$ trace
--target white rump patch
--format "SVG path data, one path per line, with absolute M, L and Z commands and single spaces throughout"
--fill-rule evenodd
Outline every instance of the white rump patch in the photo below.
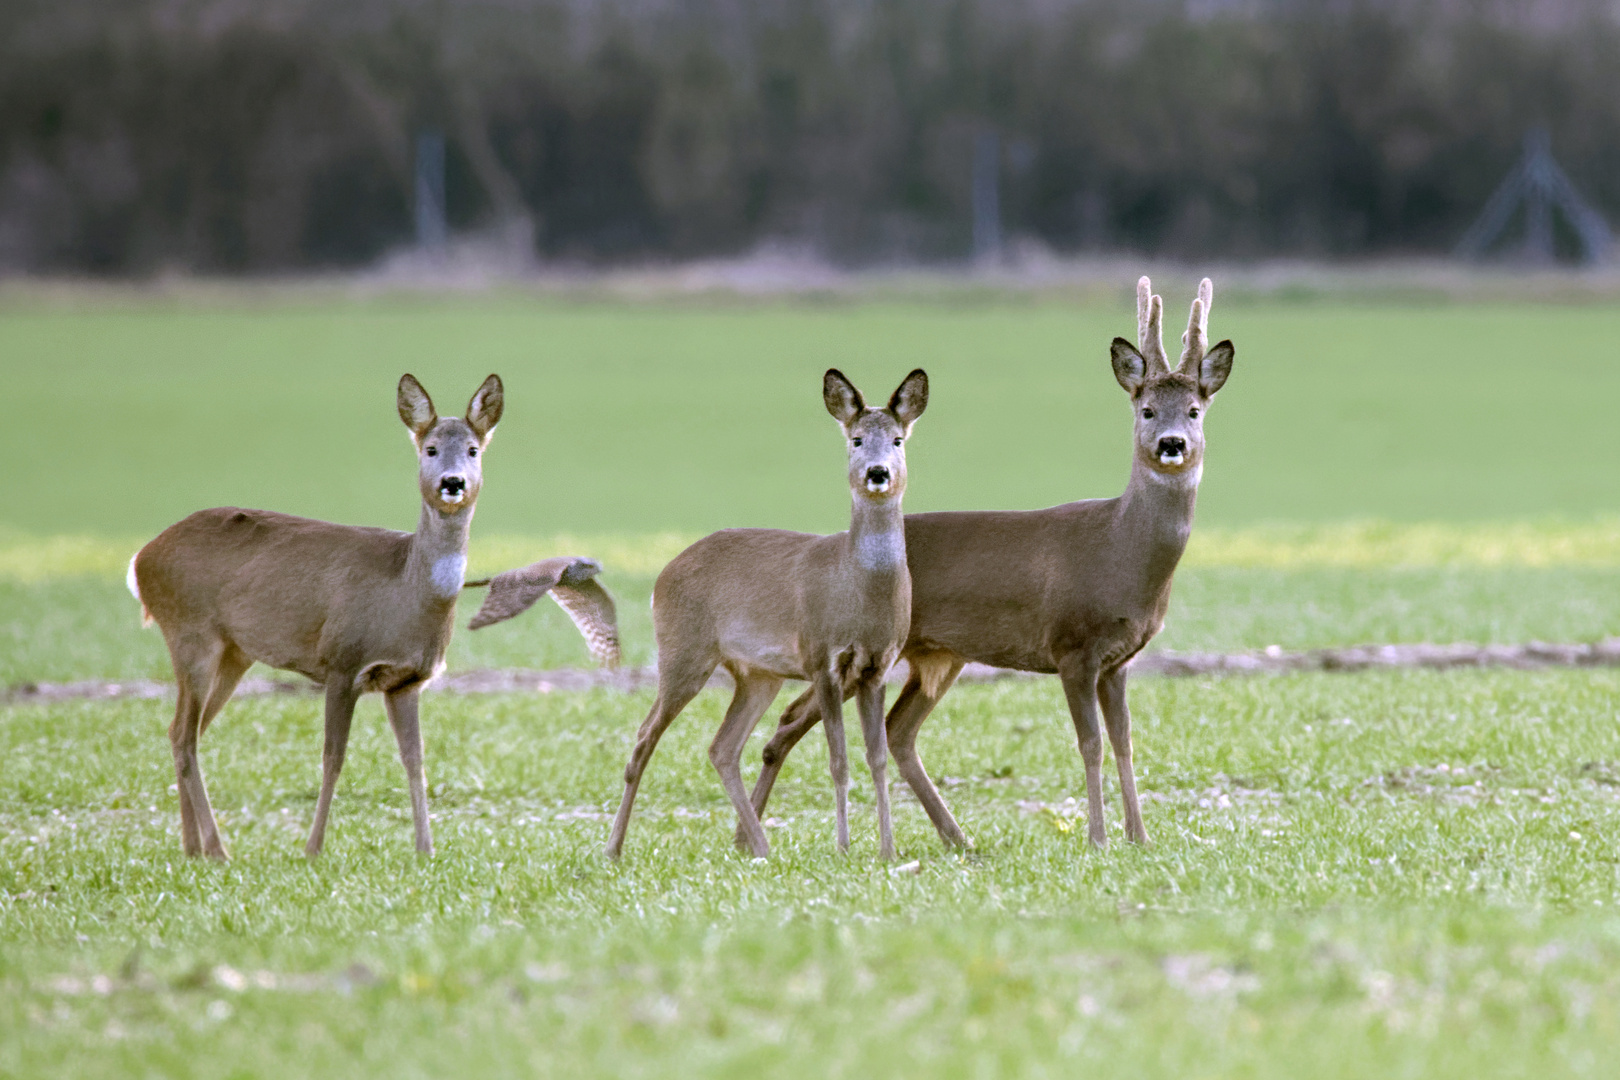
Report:
M 441 557 L 433 564 L 430 575 L 431 583 L 434 592 L 444 598 L 453 598 L 458 595 L 464 585 L 467 560 L 464 554 L 454 554 Z
M 881 569 L 904 565 L 906 556 L 904 533 L 899 530 L 862 534 L 856 541 L 856 559 L 864 569 Z
M 131 594 L 141 605 L 142 627 L 151 626 L 154 620 L 140 594 L 136 570 L 136 563 L 139 553 L 138 551 L 129 561 L 126 577 L 126 585 Z

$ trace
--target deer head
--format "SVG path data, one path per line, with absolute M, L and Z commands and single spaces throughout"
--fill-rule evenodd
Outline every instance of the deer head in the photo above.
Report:
M 410 432 L 419 457 L 419 485 L 424 503 L 444 515 L 455 515 L 473 507 L 482 484 L 481 457 L 503 413 L 503 387 L 499 377 L 491 373 L 471 399 L 464 418 L 439 418 L 428 394 L 415 377 L 405 373 L 398 384 L 397 403 L 399 415 Z
M 824 401 L 829 412 L 841 425 L 847 442 L 849 483 L 857 497 L 879 502 L 897 498 L 903 493 L 906 482 L 905 442 L 915 421 L 925 410 L 928 398 L 928 379 L 924 370 L 916 369 L 905 378 L 884 408 L 868 408 L 856 387 L 837 369 L 829 369 L 824 375 Z
M 1134 440 L 1136 457 L 1155 477 L 1198 480 L 1204 451 L 1203 419 L 1212 398 L 1229 376 L 1234 356 L 1234 345 L 1227 339 L 1210 348 L 1207 341 L 1207 322 L 1212 299 L 1212 282 L 1203 278 L 1193 303 L 1178 368 L 1170 370 L 1162 339 L 1162 298 L 1152 294 L 1149 279 L 1144 275 L 1137 284 L 1139 348 L 1116 336 L 1111 347 L 1112 366 L 1118 383 L 1130 394 L 1135 412 Z

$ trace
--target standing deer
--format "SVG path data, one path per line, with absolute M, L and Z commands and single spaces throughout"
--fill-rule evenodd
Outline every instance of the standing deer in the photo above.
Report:
M 463 418 L 440 418 L 420 382 L 407 373 L 399 381 L 396 407 L 417 449 L 422 510 L 416 533 L 335 524 L 271 512 L 227 507 L 197 512 L 164 531 L 131 559 L 129 581 L 148 623 L 155 620 L 166 638 L 178 686 L 178 708 L 169 732 L 177 777 L 184 851 L 226 859 L 197 756 L 197 739 L 226 703 L 253 661 L 304 674 L 325 687 L 325 736 L 322 783 L 306 853 L 319 854 L 357 700 L 363 692 L 382 691 L 408 781 L 418 852 L 432 853 L 418 712 L 420 687 L 441 670 L 464 577 L 470 525 L 481 486 L 481 457 L 503 412 L 503 383 L 491 374 L 473 396 Z
M 912 578 L 912 620 L 902 653 L 910 674 L 887 719 L 887 738 L 898 768 L 947 844 L 967 847 L 968 841 L 930 779 L 915 749 L 918 729 L 968 661 L 1060 676 L 1076 731 L 1085 772 L 1090 843 L 1105 847 L 1101 772 L 1104 723 L 1116 758 L 1129 840 L 1147 842 L 1134 781 L 1126 665 L 1163 626 L 1173 574 L 1189 537 L 1204 457 L 1203 418 L 1211 399 L 1227 380 L 1235 354 L 1230 340 L 1208 348 L 1206 331 L 1213 286 L 1204 278 L 1193 301 L 1179 365 L 1171 371 L 1161 339 L 1162 302 L 1144 276 L 1137 285 L 1139 348 L 1118 337 L 1111 345 L 1113 375 L 1131 398 L 1135 417 L 1132 471 L 1123 495 L 1025 512 L 943 512 L 905 517 L 906 555 Z M 748 822 L 761 815 L 786 755 L 827 710 L 820 699 L 806 693 L 789 705 L 763 754 L 763 768 L 753 791 Z M 738 843 L 748 834 L 740 824 Z
M 787 678 L 805 679 L 825 721 L 836 804 L 836 838 L 840 852 L 848 850 L 847 796 L 849 783 L 842 716 L 842 700 L 855 695 L 865 739 L 865 753 L 876 790 L 881 857 L 894 857 L 886 774 L 887 753 L 883 714 L 884 680 L 905 638 L 911 599 L 900 503 L 906 484 L 905 441 L 928 401 L 928 379 L 921 369 L 909 373 L 884 408 L 868 408 L 858 390 L 835 368 L 824 375 L 824 403 L 846 435 L 852 514 L 849 532 L 826 536 L 767 529 L 725 529 L 696 542 L 668 564 L 655 583 L 653 617 L 659 657 L 659 690 L 625 770 L 625 789 L 606 850 L 612 858 L 620 855 L 641 776 L 664 731 L 722 664 L 734 679 L 735 694 L 708 754 L 739 816 L 739 835 L 757 857 L 767 856 L 770 847 L 741 778 L 740 760 L 745 741 Z

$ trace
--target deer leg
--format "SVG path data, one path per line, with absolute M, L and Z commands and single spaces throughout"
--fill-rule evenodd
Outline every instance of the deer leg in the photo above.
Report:
M 1091 843 L 1098 848 L 1106 847 L 1107 841 L 1103 818 L 1102 779 L 1101 768 L 1103 751 L 1102 726 L 1098 696 L 1098 668 L 1093 660 L 1077 652 L 1065 656 L 1058 664 L 1059 672 L 1078 737 L 1079 748 L 1084 765 L 1088 812 L 1088 835 Z
M 220 860 L 228 860 L 209 801 L 197 751 L 197 744 L 202 730 L 228 699 L 247 664 L 243 658 L 221 642 L 215 642 L 207 655 L 188 664 L 175 658 L 176 677 L 179 690 L 176 717 L 170 728 L 171 748 L 174 756 L 181 807 L 183 848 L 188 855 L 202 854 Z
M 196 812 L 191 797 L 191 777 L 200 773 L 195 750 L 196 741 L 195 724 L 198 708 L 196 697 L 189 689 L 188 680 L 177 672 L 178 698 L 175 718 L 170 726 L 169 734 L 177 779 L 176 789 L 179 797 L 183 851 L 188 857 L 202 854 L 202 848 Z
M 1134 775 L 1131 734 L 1131 719 L 1126 696 L 1126 669 L 1122 667 L 1102 676 L 1098 683 L 1098 696 L 1118 769 L 1125 816 L 1125 828 L 1127 839 L 1137 843 L 1148 843 L 1149 839 L 1140 810 Z
M 884 707 L 885 683 L 880 675 L 862 682 L 856 691 L 857 706 L 862 726 L 866 761 L 874 783 L 880 842 L 880 858 L 887 861 L 895 857 L 887 774 L 888 750 L 885 726 Z
M 196 752 L 196 743 L 231 697 L 242 676 L 253 662 L 234 647 L 226 646 L 220 653 L 212 671 L 206 698 L 202 699 L 200 710 L 196 708 L 198 697 L 194 692 L 190 694 L 195 726 L 190 741 L 190 760 L 195 767 L 196 789 L 201 791 L 199 798 L 194 790 L 188 790 L 182 797 L 182 827 L 184 833 L 186 812 L 190 810 L 192 834 L 190 838 L 204 854 L 221 861 L 230 858 L 223 844 L 211 809 Z
M 740 761 L 747 739 L 780 690 L 783 680 L 776 676 L 743 675 L 733 672 L 737 689 L 720 728 L 710 746 L 709 756 L 738 815 L 740 833 L 744 834 L 755 858 L 769 855 L 769 844 L 759 819 L 755 813 L 741 776 Z
M 763 819 L 764 810 L 786 757 L 799 740 L 820 722 L 820 715 L 815 706 L 815 691 L 813 687 L 806 690 L 787 707 L 779 720 L 777 729 L 762 752 L 762 766 L 751 794 L 751 801 L 756 817 Z M 735 839 L 739 847 L 744 847 L 747 839 L 739 822 Z
M 886 726 L 888 746 L 901 775 L 918 799 L 945 845 L 959 848 L 972 846 L 928 775 L 916 749 L 916 739 L 921 726 L 938 702 L 953 684 L 965 663 L 961 658 L 953 656 L 943 670 L 925 684 L 921 664 L 915 659 L 910 660 L 911 674 L 889 713 Z
M 337 673 L 330 676 L 326 684 L 325 707 L 325 738 L 323 750 L 323 776 L 314 820 L 306 846 L 306 855 L 312 859 L 320 853 L 336 784 L 344 761 L 354 708 L 359 696 L 353 685 L 353 673 Z
M 407 780 L 413 815 L 416 849 L 422 855 L 432 855 L 434 850 L 431 836 L 423 762 L 423 747 L 419 724 L 419 684 L 385 695 L 385 703 L 390 723 L 393 729 Z
M 673 664 L 660 671 L 660 687 L 657 699 L 638 732 L 637 741 L 625 770 L 625 788 L 606 849 L 606 854 L 615 860 L 620 856 L 641 777 L 664 731 L 705 685 L 713 669 L 703 670 L 694 667 L 677 679 Z
M 816 672 L 813 686 L 828 745 L 830 770 L 835 796 L 836 843 L 840 853 L 847 852 L 849 844 L 848 817 L 848 794 L 849 784 L 847 752 L 842 713 L 843 691 L 827 665 L 823 663 Z

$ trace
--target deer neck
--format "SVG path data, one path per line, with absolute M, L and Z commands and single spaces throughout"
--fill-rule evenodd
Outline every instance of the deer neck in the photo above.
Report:
M 849 532 L 850 549 L 856 567 L 860 572 L 876 575 L 904 575 L 906 568 L 906 555 L 903 511 L 899 497 L 874 503 L 857 495 L 853 497 L 851 525 Z
M 465 576 L 470 525 L 474 509 L 471 505 L 455 514 L 444 514 L 424 503 L 418 527 L 412 538 L 406 566 L 406 579 L 434 604 L 452 605 L 461 591 Z
M 1165 476 L 1136 459 L 1127 487 L 1119 502 L 1117 526 L 1125 542 L 1121 550 L 1136 554 L 1150 578 L 1169 579 L 1184 552 L 1191 530 L 1202 466 L 1178 476 Z

